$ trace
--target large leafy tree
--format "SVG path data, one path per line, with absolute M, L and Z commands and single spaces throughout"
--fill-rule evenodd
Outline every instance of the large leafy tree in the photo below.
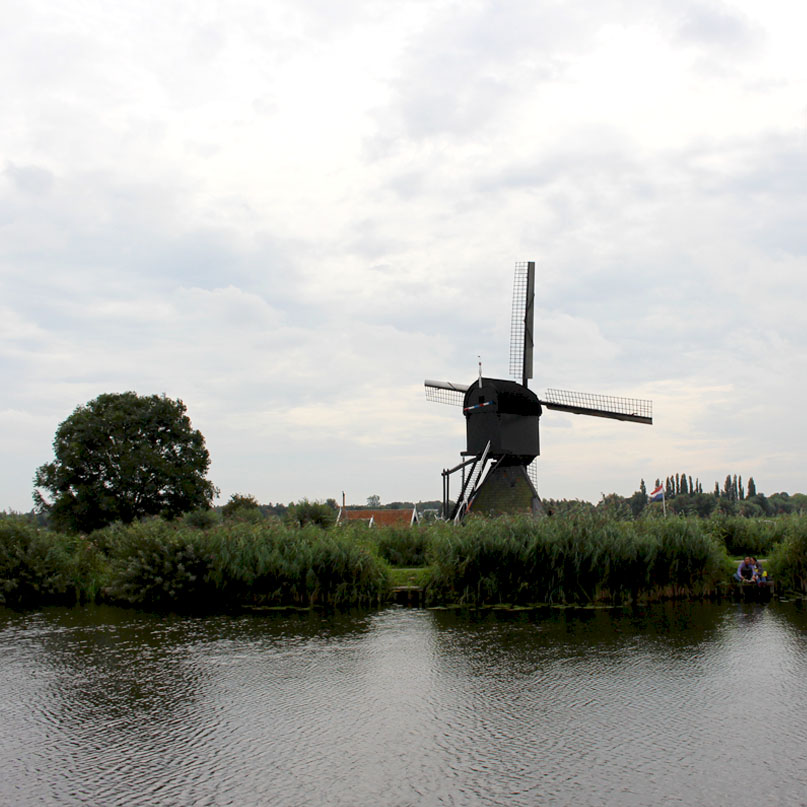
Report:
M 170 518 L 191 510 L 209 507 L 217 492 L 212 483 L 205 478 L 210 462 L 203 435 L 192 427 L 183 402 L 158 395 L 140 396 L 133 392 L 102 395 L 75 410 L 58 428 L 54 440 L 55 461 L 41 466 L 36 473 L 34 498 L 40 510 L 49 512 L 53 525 L 59 529 L 87 532 L 118 520 L 128 523 L 143 516 L 160 515 Z M 52 500 L 47 502 L 42 489 L 50 492 Z

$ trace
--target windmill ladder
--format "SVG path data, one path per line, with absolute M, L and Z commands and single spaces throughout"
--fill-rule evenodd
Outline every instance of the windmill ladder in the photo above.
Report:
M 465 515 L 469 503 L 472 498 L 485 465 L 490 447 L 491 443 L 488 441 L 482 454 L 474 464 L 468 477 L 453 519 L 454 523 L 459 523 Z

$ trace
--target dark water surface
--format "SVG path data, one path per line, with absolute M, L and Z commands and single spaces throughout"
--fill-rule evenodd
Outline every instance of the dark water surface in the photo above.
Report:
M 657 606 L 636 614 L 576 610 L 477 615 L 395 609 L 369 614 L 330 616 L 303 615 L 164 617 L 105 607 L 55 608 L 20 615 L 0 608 L 0 805 L 29 805 L 259 805 L 375 807 L 413 805 L 734 805 L 807 805 L 807 614 L 792 603 Z

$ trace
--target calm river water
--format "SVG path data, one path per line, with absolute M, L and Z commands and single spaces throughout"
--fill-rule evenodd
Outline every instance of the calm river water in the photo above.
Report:
M 807 805 L 807 613 L 790 603 L 767 605 L 666 605 L 636 613 L 572 610 L 478 616 L 441 611 L 392 609 L 356 615 L 301 615 L 164 617 L 105 607 L 53 608 L 22 614 L 0 609 L 0 805 L 149 805 L 248 805 L 378 807 L 412 805 L 713 805 Z

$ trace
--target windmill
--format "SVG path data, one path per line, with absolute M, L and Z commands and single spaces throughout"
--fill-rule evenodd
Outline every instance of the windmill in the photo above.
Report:
M 488 514 L 527 511 L 539 516 L 542 510 L 532 474 L 536 457 L 540 454 L 539 419 L 545 409 L 647 424 L 652 424 L 652 401 L 550 389 L 540 398 L 527 385 L 533 375 L 533 339 L 535 262 L 518 262 L 515 269 L 511 331 L 510 372 L 516 381 L 483 377 L 480 364 L 479 377 L 469 385 L 429 380 L 424 381 L 427 400 L 462 407 L 466 422 L 466 450 L 460 453 L 465 459 L 453 468 L 443 470 L 443 515 L 459 522 L 469 510 Z M 461 491 L 452 512 L 448 513 L 450 476 L 462 470 Z

